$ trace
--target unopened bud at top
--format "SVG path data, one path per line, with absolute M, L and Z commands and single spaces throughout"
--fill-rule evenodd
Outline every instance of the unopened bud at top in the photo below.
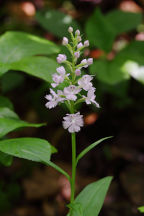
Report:
M 87 47 L 89 46 L 89 40 L 85 40 L 87 41 L 84 41 L 84 46 Z
M 80 36 L 80 31 L 78 30 L 76 30 L 75 33 L 77 36 Z
M 63 38 L 62 43 L 63 45 L 67 45 L 68 43 L 68 38 L 64 37 Z
M 65 62 L 67 58 L 66 55 L 62 54 L 59 54 L 57 58 L 57 62 L 60 63 L 64 62 L 64 60 Z
M 94 64 L 93 63 L 93 58 L 88 58 L 87 61 L 88 65 Z
M 83 47 L 83 44 L 80 42 L 77 46 L 78 50 L 79 49 Z
M 71 33 L 73 32 L 73 28 L 71 26 L 68 28 L 68 32 Z

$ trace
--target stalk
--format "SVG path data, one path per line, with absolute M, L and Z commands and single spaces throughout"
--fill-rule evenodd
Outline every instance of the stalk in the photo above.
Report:
M 71 134 L 72 148 L 72 171 L 71 186 L 71 198 L 70 203 L 72 204 L 74 202 L 75 194 L 75 184 L 76 170 L 76 134 L 74 133 Z

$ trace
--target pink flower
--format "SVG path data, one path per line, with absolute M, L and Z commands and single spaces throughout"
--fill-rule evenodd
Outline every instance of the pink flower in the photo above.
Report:
M 68 43 L 68 38 L 64 37 L 63 38 L 62 43 L 63 45 L 67 45 Z
M 83 47 L 83 44 L 80 42 L 77 46 L 78 50 L 79 49 Z
M 80 36 L 80 31 L 78 30 L 76 30 L 75 33 L 77 36 Z
M 68 32 L 71 33 L 73 32 L 73 28 L 71 26 L 68 28 Z
M 77 40 L 79 43 L 82 39 L 81 36 L 77 36 Z
M 74 85 L 70 85 L 70 86 L 64 88 L 64 94 L 66 97 L 66 99 L 75 101 L 77 98 L 76 94 L 78 94 L 81 90 L 81 89 Z
M 59 90 L 57 91 L 57 95 L 51 88 L 50 91 L 51 94 L 45 96 L 45 98 L 50 102 L 47 102 L 45 106 L 50 109 L 56 107 L 59 102 L 63 102 L 65 99 L 62 97 L 61 97 L 63 94 L 63 92 Z
M 61 66 L 56 69 L 59 74 L 61 75 L 65 75 L 66 72 L 64 67 L 62 66 Z
M 84 46 L 87 47 L 89 46 L 89 40 L 85 40 L 87 41 L 84 41 Z
M 88 58 L 87 61 L 88 65 L 94 64 L 93 63 L 93 58 Z
M 74 114 L 68 114 L 62 119 L 64 119 L 63 124 L 64 129 L 68 129 L 69 132 L 72 133 L 80 131 L 80 126 L 81 128 L 84 124 L 83 117 L 84 116 L 80 115 L 80 112 L 78 112 Z
M 91 104 L 92 103 L 96 105 L 96 107 L 100 108 L 99 104 L 95 101 L 96 95 L 95 96 L 95 90 L 93 88 L 91 89 L 87 92 L 87 97 L 85 96 L 82 97 L 86 99 L 85 100 L 86 104 Z
M 80 69 L 76 69 L 75 72 L 76 76 L 80 76 L 81 74 L 81 73 Z
M 67 58 L 66 55 L 62 54 L 59 54 L 57 58 L 57 62 L 60 63 L 64 62 L 64 60 L 65 62 Z
M 80 79 L 78 81 L 78 85 L 86 91 L 90 90 L 92 88 L 92 84 L 91 81 L 93 78 L 93 77 L 89 75 L 85 75 Z
M 83 63 L 83 66 L 81 67 L 87 68 L 88 66 L 87 60 L 85 59 L 84 58 L 81 62 L 82 65 Z
M 78 58 L 80 57 L 80 52 L 78 51 L 74 53 L 75 57 Z

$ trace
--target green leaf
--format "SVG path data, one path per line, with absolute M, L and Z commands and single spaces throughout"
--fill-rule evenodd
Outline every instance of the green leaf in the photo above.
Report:
M 112 180 L 112 177 L 106 177 L 96 182 L 92 183 L 85 187 L 82 191 L 76 198 L 74 202 L 74 204 L 80 203 L 82 207 L 83 213 L 83 214 L 79 216 L 98 216 L 99 213 L 101 209 L 107 192 L 110 184 Z M 73 213 L 73 216 L 77 216 L 77 214 L 75 213 Z
M 110 137 L 106 137 L 99 140 L 90 145 L 81 152 L 77 157 L 76 164 L 77 164 L 80 159 L 91 150 L 103 141 L 107 139 L 112 138 L 112 136 L 108 136 Z
M 27 33 L 22 32 L 18 32 L 10 31 L 12 32 L 7 32 L 0 37 L 0 51 L 1 49 L 0 56 L 0 75 L 1 75 L 10 69 L 8 63 L 10 63 L 18 61 L 25 57 L 36 55 L 44 54 L 47 55 L 59 52 L 59 48 L 53 43 L 49 41 L 44 39 Z
M 10 109 L 6 107 L 0 107 L 0 118 L 10 118 L 19 119 L 18 115 L 13 111 Z
M 122 58 L 118 58 L 111 61 L 105 60 L 99 60 L 95 61 L 93 65 L 91 65 L 90 69 L 90 73 L 96 76 L 96 80 L 97 79 L 108 84 L 113 85 L 118 83 L 124 80 L 126 80 L 130 78 L 130 75 L 124 71 L 123 71 L 122 67 L 125 61 L 126 60 Z
M 13 105 L 9 99 L 3 96 L 0 96 L 0 107 L 8 107 L 8 108 L 13 110 Z
M 13 159 L 13 157 L 12 156 L 7 154 L 0 151 L 0 163 L 6 166 L 11 166 Z
M 142 213 L 144 213 L 144 206 L 142 206 L 137 209 Z
M 64 36 L 68 37 L 69 36 L 68 31 L 68 27 L 71 26 L 75 29 L 73 30 L 80 29 L 80 27 L 76 21 L 74 20 L 73 19 L 70 15 L 66 14 L 63 13 L 57 10 L 49 9 L 48 10 L 44 10 L 37 12 L 36 16 L 36 20 L 47 30 L 52 33 L 56 36 L 60 38 L 62 38 Z
M 105 17 L 108 22 L 112 24 L 111 25 L 114 27 L 116 34 L 118 34 L 122 33 L 135 29 L 141 22 L 142 24 L 142 13 L 136 13 L 126 12 L 119 10 L 114 10 L 110 12 L 105 16 Z
M 10 155 L 13 156 L 30 160 L 38 162 L 43 162 L 41 161 L 49 162 L 51 154 L 51 145 L 45 140 L 37 138 L 15 138 L 17 139 L 12 139 L 4 140 L 0 141 L 0 151 L 2 152 Z
M 101 12 L 100 9 L 96 9 L 92 16 L 90 17 L 86 23 L 86 25 L 85 27 L 88 38 L 91 44 L 91 45 L 96 46 L 105 51 L 108 52 L 111 50 L 113 42 L 115 38 L 115 30 L 113 26 L 107 20 Z
M 11 132 L 19 128 L 28 127 L 40 127 L 44 125 L 45 124 L 34 124 L 23 121 L 19 119 L 16 119 L 4 117 L 5 118 L 0 118 L 0 138 L 4 136 L 10 132 Z
M 16 70 L 23 71 L 30 75 L 40 78 L 48 82 L 52 82 L 52 74 L 55 73 L 56 73 L 56 69 L 58 66 L 57 62 L 56 61 L 46 57 L 34 56 L 33 57 L 25 58 L 17 62 L 15 62 L 10 65 L 10 69 Z

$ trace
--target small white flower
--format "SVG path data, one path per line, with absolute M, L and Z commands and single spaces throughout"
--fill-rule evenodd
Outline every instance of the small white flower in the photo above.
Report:
M 71 33 L 73 32 L 73 28 L 71 26 L 68 28 L 68 32 Z
M 91 81 L 93 78 L 93 77 L 89 75 L 85 75 L 80 79 L 78 81 L 78 85 L 86 91 L 90 90 L 92 88 L 92 84 Z
M 57 62 L 60 63 L 64 62 L 64 60 L 65 62 L 67 58 L 66 55 L 62 54 L 59 54 L 57 58 Z
M 86 59 L 83 59 L 80 64 L 85 64 L 81 67 L 87 68 L 88 67 L 88 63 Z
M 89 40 L 85 40 L 87 41 L 84 41 L 84 46 L 87 47 L 89 46 Z
M 78 94 L 81 90 L 81 89 L 74 85 L 70 85 L 70 86 L 64 88 L 64 94 L 66 98 L 66 99 L 75 101 L 77 98 L 76 94 Z
M 96 95 L 95 96 L 95 90 L 93 88 L 91 89 L 87 92 L 87 97 L 85 96 L 82 97 L 86 99 L 85 100 L 86 104 L 91 104 L 92 103 L 96 105 L 96 107 L 100 108 L 99 104 L 95 101 Z
M 83 44 L 80 42 L 77 46 L 78 50 L 79 49 L 83 47 Z
M 50 102 L 47 102 L 45 106 L 50 109 L 56 107 L 59 102 L 62 102 L 66 99 L 60 96 L 63 95 L 63 92 L 59 90 L 57 91 L 57 95 L 51 88 L 50 91 L 51 94 L 45 96 L 45 98 Z
M 78 58 L 80 57 L 80 52 L 78 51 L 74 53 L 75 57 Z
M 67 37 L 63 37 L 62 43 L 63 45 L 67 45 L 68 43 L 68 38 Z
M 64 129 L 68 129 L 69 132 L 72 133 L 80 131 L 80 126 L 81 128 L 84 124 L 83 117 L 83 115 L 80 115 L 80 112 L 78 112 L 74 114 L 68 114 L 62 119 L 64 119 L 63 124 Z
M 88 65 L 94 64 L 93 63 L 93 58 L 88 58 L 87 61 Z
M 78 30 L 76 30 L 75 33 L 77 36 L 80 36 L 80 31 Z
M 76 76 L 80 76 L 81 74 L 81 73 L 80 69 L 76 69 L 75 72 Z

